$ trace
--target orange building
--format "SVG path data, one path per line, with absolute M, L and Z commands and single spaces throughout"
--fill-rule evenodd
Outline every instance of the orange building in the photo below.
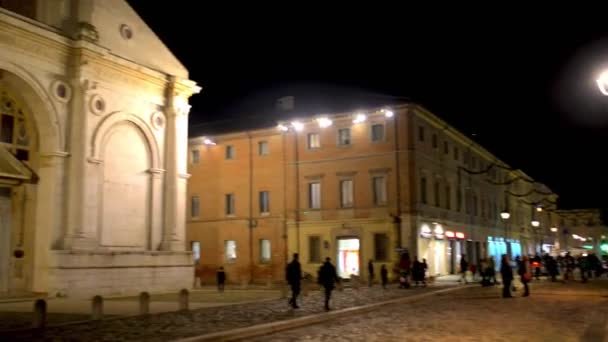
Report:
M 213 136 L 201 136 L 190 140 L 189 220 L 187 226 L 187 236 L 203 269 L 205 282 L 213 282 L 216 267 L 225 266 L 229 283 L 283 281 L 285 265 L 292 253 L 299 253 L 303 271 L 315 275 L 323 260 L 330 256 L 341 277 L 348 278 L 352 275 L 367 277 L 367 263 L 371 260 L 378 275 L 382 264 L 392 270 L 399 257 L 398 251 L 407 249 L 412 257 L 427 258 L 431 275 L 456 273 L 460 255 L 466 253 L 475 263 L 479 258 L 504 252 L 521 253 L 522 245 L 535 249 L 534 241 L 527 242 L 530 220 L 520 213 L 530 212 L 530 205 L 519 199 L 513 217 L 519 220 L 509 225 L 500 220 L 498 213 L 507 207 L 505 191 L 519 186 L 514 182 L 510 188 L 497 182 L 515 177 L 516 172 L 486 150 L 420 106 L 413 104 L 403 104 L 395 107 L 301 118 L 279 123 L 278 127 Z M 520 190 L 524 192 L 529 190 L 524 183 Z M 496 164 L 486 173 L 480 171 Z

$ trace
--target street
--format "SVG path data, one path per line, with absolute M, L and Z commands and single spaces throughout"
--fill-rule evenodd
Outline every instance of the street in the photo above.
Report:
M 523 298 L 521 286 L 514 294 L 515 298 L 505 299 L 500 297 L 501 287 L 493 287 L 483 288 L 475 286 L 399 306 L 388 306 L 383 310 L 339 319 L 322 324 L 281 332 L 271 335 L 259 337 L 253 341 L 438 341 L 605 341 L 608 318 L 608 280 L 596 280 L 587 284 L 575 283 L 551 283 L 546 281 L 531 283 L 531 297 Z

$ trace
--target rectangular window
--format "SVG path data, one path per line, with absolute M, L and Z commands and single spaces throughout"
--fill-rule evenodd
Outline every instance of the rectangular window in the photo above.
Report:
M 478 214 L 478 200 L 476 195 L 474 193 L 472 196 L 472 215 L 477 216 Z
M 374 204 L 377 206 L 381 205 L 385 205 L 387 202 L 386 185 L 386 181 L 385 177 L 381 176 L 377 176 L 379 177 L 374 177 L 372 178 L 373 188 Z
M 384 125 L 382 124 L 373 124 L 371 127 L 371 136 L 372 142 L 379 142 L 384 141 Z
M 314 209 L 320 209 L 321 207 L 321 185 L 318 181 L 314 183 L 309 183 L 309 208 Z
M 438 135 L 434 134 L 432 136 L 432 147 L 436 149 L 438 148 L 438 141 L 437 136 Z
M 233 145 L 228 145 L 226 146 L 225 155 L 225 159 L 230 160 L 234 159 L 235 157 L 235 149 Z
M 449 154 L 449 143 L 446 141 L 444 141 L 444 154 L 447 154 L 445 155 Z
M 192 218 L 196 218 L 200 216 L 200 200 L 199 196 L 192 196 L 191 199 L 191 216 Z
M 199 241 L 191 241 L 191 248 L 193 259 L 197 265 L 198 264 L 199 264 L 201 256 L 200 243 Z
M 419 126 L 418 135 L 419 140 L 420 142 L 424 142 L 425 136 L 425 131 L 423 126 Z
M 340 181 L 341 205 L 342 208 L 349 208 L 353 206 L 353 180 L 348 179 L 350 180 L 344 180 Z
M 308 144 L 308 148 L 311 149 L 320 148 L 320 137 L 319 133 L 309 133 L 307 137 Z
M 350 145 L 351 143 L 351 132 L 350 128 L 344 128 L 338 130 L 338 144 L 343 146 L 346 145 Z
M 314 263 L 320 263 L 321 261 L 321 241 L 320 237 L 316 236 L 310 236 L 309 239 L 309 262 Z
M 260 263 L 270 263 L 271 259 L 271 247 L 270 240 L 265 239 L 261 239 L 260 241 L 259 239 L 259 251 Z
M 258 142 L 258 153 L 260 156 L 264 156 L 269 155 L 269 143 L 266 141 L 262 141 Z
M 453 152 L 453 156 L 455 161 L 458 161 L 459 159 L 459 149 L 456 147 L 454 147 Z
M 420 183 L 420 197 L 421 201 L 423 204 L 427 204 L 427 183 L 426 178 L 422 177 Z
M 445 188 L 446 207 L 447 210 L 451 210 L 451 189 L 449 185 L 448 184 Z
M 481 201 L 481 217 L 484 218 L 485 218 L 486 210 L 485 206 L 486 204 L 485 199 L 482 198 Z
M 434 186 L 434 195 L 435 205 L 436 207 L 440 207 L 441 204 L 440 199 L 440 185 L 438 181 L 435 181 Z
M 259 193 L 259 199 L 260 213 L 269 213 L 269 192 L 267 191 L 262 191 L 260 192 Z
M 191 163 L 194 164 L 199 164 L 200 158 L 200 150 L 196 149 L 193 149 L 191 152 Z
M 461 212 L 462 208 L 462 192 L 460 188 L 461 187 L 458 187 L 456 195 L 457 207 L 457 211 L 460 212 Z
M 235 195 L 233 194 L 226 194 L 225 197 L 225 211 L 226 215 L 234 215 L 235 213 Z
M 234 240 L 225 240 L 224 250 L 226 262 L 232 262 L 236 261 L 237 257 L 236 241 Z
M 389 239 L 387 234 L 374 234 L 374 257 L 375 261 L 387 261 L 389 252 Z

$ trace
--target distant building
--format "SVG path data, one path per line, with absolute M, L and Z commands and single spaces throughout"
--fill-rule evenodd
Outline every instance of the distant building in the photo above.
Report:
M 473 263 L 489 255 L 498 258 L 503 254 L 514 256 L 540 252 L 545 237 L 550 236 L 551 214 L 557 196 L 545 186 L 532 180 L 522 172 L 511 168 L 479 145 L 419 105 L 404 104 L 387 108 L 322 115 L 281 122 L 278 127 L 191 138 L 189 144 L 190 164 L 188 237 L 210 283 L 217 267 L 223 264 L 228 274 L 228 280 L 236 283 L 282 281 L 285 264 L 292 253 L 299 253 L 304 271 L 314 275 L 325 257 L 331 257 L 336 263 L 340 276 L 367 275 L 367 261 L 372 260 L 377 268 L 384 263 L 392 270 L 401 252 L 407 250 L 412 257 L 426 258 L 431 274 L 457 273 L 461 253 Z M 501 213 L 509 211 L 509 220 L 501 220 Z M 531 226 L 534 219 L 539 221 L 538 227 Z M 545 212 L 536 211 L 541 204 Z
M 124 0 L 2 0 L 0 4 L 0 199 L 0 293 L 63 293 L 71 296 L 104 294 L 137 293 L 143 290 L 167 290 L 190 286 L 193 272 L 190 253 L 185 251 L 185 216 L 188 97 L 200 90 L 188 77 L 188 72 Z
M 578 255 L 586 253 L 594 253 L 599 256 L 602 255 L 608 255 L 608 228 L 602 221 L 599 209 L 577 209 L 575 210 L 558 210 L 559 218 L 559 227 L 556 231 L 554 237 L 561 253 L 569 252 L 574 255 Z

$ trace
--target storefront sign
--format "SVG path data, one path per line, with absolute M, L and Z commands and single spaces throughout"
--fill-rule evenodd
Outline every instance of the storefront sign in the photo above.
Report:
M 455 237 L 459 239 L 463 239 L 465 238 L 465 234 L 461 232 L 456 232 L 455 236 L 457 236 Z
M 432 233 L 430 227 L 427 225 L 423 225 L 421 228 L 421 232 L 420 234 L 422 238 L 426 238 L 429 239 L 432 237 Z
M 436 226 L 434 230 L 435 238 L 438 239 L 443 239 L 444 237 L 444 231 L 442 227 L 443 226 L 437 225 Z
M 446 237 L 449 238 L 453 238 L 455 237 L 455 233 L 452 231 L 446 231 L 445 234 Z

